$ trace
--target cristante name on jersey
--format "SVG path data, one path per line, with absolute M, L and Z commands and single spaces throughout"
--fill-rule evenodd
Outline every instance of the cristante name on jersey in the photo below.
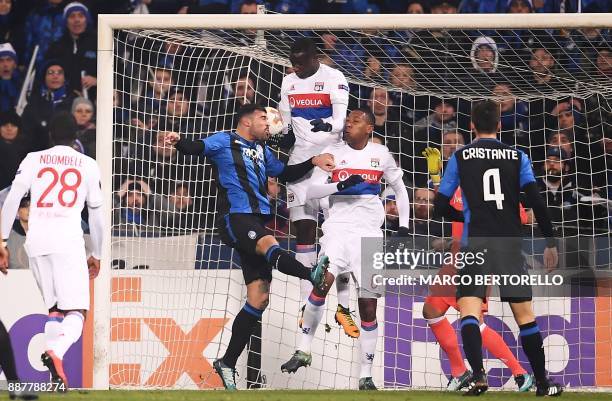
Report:
M 40 164 L 51 165 L 60 165 L 77 167 L 81 167 L 83 162 L 81 157 L 75 156 L 46 154 L 42 154 L 39 159 Z
M 463 159 L 465 160 L 474 159 L 504 160 L 519 160 L 519 154 L 517 150 L 511 149 L 482 148 L 481 148 L 472 147 L 461 150 Z
M 343 181 L 347 179 L 352 175 L 360 175 L 366 182 L 371 183 L 379 183 L 383 175 L 383 171 L 363 169 L 357 169 L 346 168 L 342 169 L 332 170 L 332 182 L 336 182 Z

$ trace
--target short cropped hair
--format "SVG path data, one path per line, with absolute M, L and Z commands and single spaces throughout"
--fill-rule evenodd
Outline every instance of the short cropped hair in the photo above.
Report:
M 472 106 L 471 115 L 472 122 L 477 133 L 482 133 L 486 134 L 497 133 L 497 129 L 500 119 L 500 105 L 492 100 L 484 100 L 476 103 Z
M 240 120 L 244 117 L 250 116 L 252 114 L 257 111 L 261 111 L 265 113 L 266 111 L 265 107 L 258 104 L 251 103 L 253 104 L 248 104 L 241 106 L 237 113 L 237 121 L 240 122 Z

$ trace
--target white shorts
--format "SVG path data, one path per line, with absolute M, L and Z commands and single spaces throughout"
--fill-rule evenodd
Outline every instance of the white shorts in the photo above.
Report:
M 359 232 L 350 231 L 352 230 L 345 228 L 343 229 L 324 229 L 324 234 L 320 240 L 321 249 L 319 254 L 319 258 L 324 255 L 329 257 L 330 262 L 329 267 L 329 272 L 333 274 L 336 278 L 342 274 L 350 273 L 356 286 L 359 290 L 359 298 L 377 298 L 381 296 L 381 293 L 373 292 L 367 287 L 361 285 L 362 260 L 361 249 L 361 241 L 362 237 L 383 237 L 381 229 L 366 230 Z
M 306 200 L 306 192 L 308 188 L 312 183 L 312 170 L 299 180 L 287 184 L 287 207 L 289 208 L 290 216 L 290 221 L 294 222 L 301 220 L 311 220 L 318 221 L 318 215 L 320 208 L 320 200 L 316 199 Z
M 69 253 L 53 254 L 31 257 L 29 259 L 30 268 L 39 287 L 43 297 L 46 307 L 49 309 L 56 305 L 59 310 L 88 310 L 90 305 L 89 282 L 89 276 L 86 258 L 85 249 L 79 250 L 75 250 Z

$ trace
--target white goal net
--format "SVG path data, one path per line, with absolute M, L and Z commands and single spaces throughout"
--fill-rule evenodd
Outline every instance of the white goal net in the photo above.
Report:
M 237 16 L 101 17 L 98 158 L 105 171 L 103 184 L 111 206 L 103 272 L 95 287 L 96 386 L 102 388 L 210 388 L 222 385 L 210 366 L 227 347 L 233 319 L 244 303 L 246 291 L 236 255 L 220 241 L 215 229 L 216 192 L 211 165 L 204 158 L 186 157 L 163 145 L 163 133 L 172 131 L 193 139 L 236 128 L 235 113 L 244 102 L 278 107 L 281 80 L 289 71 L 288 50 L 295 38 L 310 37 L 319 45 L 320 61 L 342 71 L 350 83 L 350 108 L 370 106 L 376 118 L 375 138 L 388 146 L 402 169 L 413 207 L 411 229 L 414 234 L 443 242 L 450 237 L 450 226 L 432 218 L 433 192 L 428 187 L 427 165 L 422 152 L 427 145 L 440 148 L 445 161 L 458 146 L 471 142 L 470 109 L 473 101 L 491 97 L 502 104 L 501 140 L 526 152 L 531 158 L 561 243 L 561 266 L 586 273 L 610 270 L 612 115 L 612 17 L 560 16 L 513 22 L 503 16 L 427 16 L 419 21 L 408 16 L 359 16 L 349 24 L 331 16 L 261 16 Z M 280 373 L 280 366 L 291 356 L 299 338 L 297 322 L 301 301 L 298 281 L 274 271 L 271 302 L 239 363 L 239 387 L 356 389 L 359 370 L 358 342 L 347 337 L 334 321 L 335 289 L 330 292 L 324 317 L 313 345 L 313 365 L 291 376 Z M 610 284 L 600 280 L 590 293 L 557 298 L 535 298 L 536 316 L 543 333 L 548 371 L 555 380 L 568 387 L 593 388 L 612 386 L 612 306 Z M 421 313 L 428 288 L 404 287 L 389 292 L 378 302 L 380 336 L 374 362 L 374 381 L 383 388 L 445 388 L 450 372 L 448 363 Z M 269 181 L 268 196 L 276 213 L 268 226 L 283 248 L 295 250 L 294 229 L 289 223 L 284 185 Z M 492 298 L 485 322 L 500 333 L 525 368 L 529 366 L 518 341 L 518 329 L 507 306 Z M 484 352 L 491 386 L 515 389 L 510 370 L 492 356 Z M 531 266 L 539 267 L 543 242 L 527 240 L 524 251 Z M 397 224 L 392 202 L 387 202 L 385 233 L 392 236 Z M 530 220 L 525 227 L 526 238 L 539 237 L 538 225 Z M 554 155 L 563 162 L 556 170 L 545 162 Z M 351 289 L 351 309 L 357 309 L 355 288 Z M 456 325 L 458 315 L 451 308 L 447 318 Z

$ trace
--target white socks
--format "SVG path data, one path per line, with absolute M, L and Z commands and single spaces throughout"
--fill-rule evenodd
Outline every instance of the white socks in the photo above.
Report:
M 378 325 L 376 319 L 372 322 L 361 322 L 361 331 L 359 339 L 360 347 L 361 367 L 360 378 L 372 377 L 371 371 L 376 350 L 376 346 L 378 334 Z
M 349 308 L 350 284 L 350 277 L 351 279 L 350 273 L 339 274 L 335 281 L 336 285 L 337 293 L 338 304 L 342 305 L 345 308 Z
M 296 245 L 296 250 L 295 259 L 301 263 L 305 266 L 309 268 L 313 265 L 317 263 L 317 258 L 316 247 L 313 243 L 313 245 Z M 302 300 L 302 304 L 308 303 L 308 298 L 313 288 L 310 282 L 306 280 L 300 280 L 300 300 Z
M 51 320 L 52 317 L 50 313 L 50 319 L 45 325 L 45 334 L 47 342 L 47 349 L 53 351 L 58 358 L 62 359 L 72 344 L 78 341 L 82 333 L 84 321 L 84 317 L 80 312 L 72 311 L 65 315 L 61 323 L 55 319 Z
M 62 324 L 64 317 L 63 313 L 56 312 L 49 313 L 47 322 L 45 323 L 44 330 L 46 345 L 46 350 L 55 350 L 59 338 L 62 333 Z
M 306 353 L 311 353 L 311 345 L 317 328 L 324 314 L 325 298 L 318 297 L 312 293 L 311 293 L 306 304 L 303 316 L 301 340 L 297 349 Z

